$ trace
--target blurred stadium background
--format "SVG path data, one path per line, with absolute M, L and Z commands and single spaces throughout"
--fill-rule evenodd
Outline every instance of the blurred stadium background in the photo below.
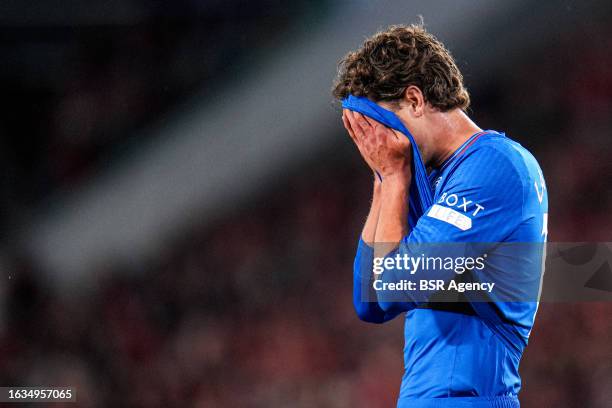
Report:
M 22 2 L 11 0 L 0 2 L 1 89 L 0 256 L 0 385 L 71 385 L 77 388 L 79 407 L 394 407 L 401 375 L 402 319 L 383 326 L 371 326 L 357 320 L 351 305 L 351 263 L 355 244 L 369 204 L 371 177 L 345 134 L 329 91 L 338 59 L 377 29 L 392 23 L 413 23 L 421 13 L 428 28 L 449 45 L 465 75 L 473 99 L 472 114 L 481 127 L 503 130 L 534 152 L 545 170 L 551 202 L 550 241 L 611 241 L 612 220 L 612 3 L 605 1 L 379 1 L 182 0 L 168 3 L 136 0 Z M 524 407 L 612 407 L 612 304 L 594 303 L 542 304 L 522 366 Z

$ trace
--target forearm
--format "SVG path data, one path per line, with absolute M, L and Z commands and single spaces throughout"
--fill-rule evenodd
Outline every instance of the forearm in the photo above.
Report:
M 409 174 L 402 173 L 385 177 L 380 196 L 381 204 L 375 237 L 376 244 L 374 250 L 374 257 L 384 257 L 396 249 L 401 241 L 408 233 L 409 193 L 411 178 Z M 409 296 L 399 299 L 398 294 L 376 291 L 378 305 L 386 314 L 393 315 L 413 309 L 416 305 Z M 394 270 L 387 270 L 377 278 L 386 281 L 392 281 L 396 279 Z
M 372 248 L 374 246 L 376 230 L 381 203 L 381 180 L 375 173 L 374 178 L 371 206 L 362 233 L 360 242 L 357 251 L 353 268 L 353 304 L 356 312 L 361 320 L 373 323 L 383 323 L 395 317 L 399 313 L 386 313 L 378 304 L 376 295 L 373 290 L 371 283 L 373 279 L 373 258 L 374 252 Z
M 402 174 L 386 176 L 380 190 L 380 206 L 377 225 L 376 223 L 375 242 L 376 242 L 375 253 L 376 257 L 384 256 L 389 252 L 394 249 L 408 232 L 409 192 L 411 180 L 410 175 Z
M 399 243 L 407 231 L 408 205 L 408 190 L 410 183 L 410 170 L 412 148 L 407 138 L 400 133 L 367 118 L 360 114 L 348 111 L 343 114 L 344 124 L 367 164 L 382 177 L 382 181 L 375 180 L 371 209 L 362 232 L 362 237 L 356 257 L 354 268 L 354 302 L 357 312 L 362 319 L 369 321 L 382 322 L 392 318 L 402 311 L 399 309 L 388 312 L 380 306 L 372 294 L 378 296 L 373 286 L 373 281 L 377 278 L 374 274 L 374 256 L 381 248 L 381 243 Z M 394 177 L 399 172 L 404 176 Z
M 373 249 L 360 239 L 353 267 L 353 305 L 357 315 L 361 320 L 372 323 L 383 323 L 394 318 L 400 312 L 387 312 L 380 307 L 377 300 L 377 295 L 373 289 L 372 284 Z
M 381 196 L 381 182 L 378 176 L 374 174 L 373 190 L 371 203 L 370 210 L 367 217 L 365 224 L 363 228 L 361 237 L 364 242 L 371 246 L 374 244 L 376 231 L 380 209 L 381 203 L 380 194 Z

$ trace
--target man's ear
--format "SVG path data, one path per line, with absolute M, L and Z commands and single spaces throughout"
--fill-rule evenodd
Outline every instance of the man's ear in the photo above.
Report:
M 412 115 L 416 117 L 419 117 L 423 115 L 425 106 L 425 101 L 421 90 L 416 86 L 412 85 L 408 86 L 404 92 L 404 96 L 403 101 L 406 108 L 408 108 Z

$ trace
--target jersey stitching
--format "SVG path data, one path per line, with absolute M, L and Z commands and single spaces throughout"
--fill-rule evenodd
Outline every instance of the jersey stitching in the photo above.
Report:
M 453 360 L 452 369 L 451 367 L 449 382 L 447 393 L 447 397 L 450 397 L 452 388 L 454 374 L 456 366 L 456 364 L 458 353 L 459 344 L 455 345 Z M 460 325 L 463 327 L 465 319 L 466 316 L 461 316 L 461 321 Z

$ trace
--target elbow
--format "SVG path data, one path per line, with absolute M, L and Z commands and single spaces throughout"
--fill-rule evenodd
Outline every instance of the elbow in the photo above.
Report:
M 402 303 L 404 302 L 397 302 L 379 301 L 379 305 L 382 310 L 387 314 L 397 314 L 406 311 L 400 306 L 404 304 Z
M 376 313 L 373 311 L 371 306 L 374 306 L 366 302 L 354 302 L 354 309 L 359 319 L 362 321 L 370 323 L 380 324 L 386 322 L 384 312 L 383 314 L 379 308 L 378 312 L 380 313 Z
M 396 299 L 390 300 L 385 298 L 385 296 L 380 296 L 378 302 L 379 307 L 385 314 L 390 315 L 396 315 L 405 312 L 409 311 L 416 308 L 416 303 L 409 300 L 399 301 Z
M 395 302 L 381 300 L 380 299 L 378 303 L 380 308 L 386 313 L 390 313 L 394 311 L 397 307 L 395 303 Z
M 409 290 L 401 291 L 393 289 L 400 281 L 395 275 L 392 270 L 382 275 L 382 283 L 380 287 L 376 292 L 377 301 L 380 308 L 385 314 L 394 315 L 414 309 L 416 306 L 412 295 Z

